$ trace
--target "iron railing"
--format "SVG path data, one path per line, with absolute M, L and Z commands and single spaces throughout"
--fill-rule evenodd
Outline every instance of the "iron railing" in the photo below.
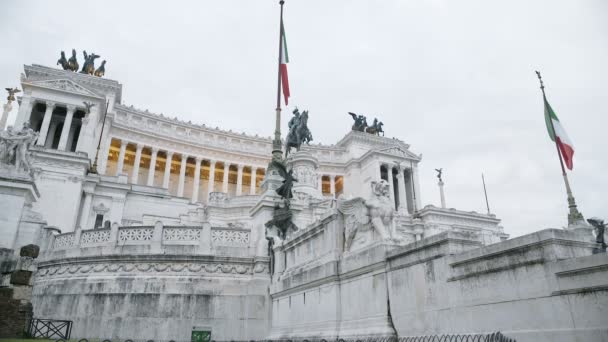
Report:
M 66 340 L 70 338 L 72 326 L 73 322 L 68 320 L 37 319 L 35 318 L 31 320 L 28 330 L 28 336 L 35 338 L 60 339 Z

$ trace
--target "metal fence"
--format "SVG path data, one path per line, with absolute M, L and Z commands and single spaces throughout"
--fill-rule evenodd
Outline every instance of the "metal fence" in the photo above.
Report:
M 499 332 L 494 333 L 474 334 L 456 334 L 420 336 L 396 337 L 349 339 L 293 339 L 271 340 L 244 340 L 240 341 L 234 340 L 225 341 L 215 340 L 210 340 L 210 342 L 516 342 L 516 340 L 505 336 Z M 88 339 L 82 339 L 77 342 L 192 342 L 181 340 L 160 340 L 138 339 L 105 339 Z
M 32 319 L 29 326 L 28 331 L 28 336 L 35 338 L 60 339 L 66 340 L 70 338 L 73 321 L 64 320 L 40 319 Z

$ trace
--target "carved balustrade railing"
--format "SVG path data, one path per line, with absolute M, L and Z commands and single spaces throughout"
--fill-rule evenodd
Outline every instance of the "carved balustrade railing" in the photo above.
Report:
M 241 247 L 245 247 L 249 246 L 250 238 L 250 231 L 247 229 L 233 228 L 213 227 L 211 233 L 211 238 L 213 245 L 218 246 Z
M 251 236 L 250 230 L 239 225 L 235 226 L 206 228 L 202 226 L 166 226 L 159 223 L 153 226 L 121 226 L 115 225 L 110 228 L 106 228 L 86 230 L 78 230 L 74 232 L 50 235 L 52 250 L 61 250 L 77 248 L 100 247 L 108 246 L 151 245 L 161 246 L 166 245 L 188 245 L 205 247 L 205 251 L 215 247 L 237 247 L 246 248 L 250 246 Z
M 55 249 L 65 249 L 74 246 L 75 234 L 74 232 L 70 232 L 72 233 L 68 233 L 60 234 L 56 235 L 54 240 L 53 247 Z
M 202 227 L 182 226 L 163 226 L 162 240 L 164 244 L 197 244 L 201 241 L 203 229 Z

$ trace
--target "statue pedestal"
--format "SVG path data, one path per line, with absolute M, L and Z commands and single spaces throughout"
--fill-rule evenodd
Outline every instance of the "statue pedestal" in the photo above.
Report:
M 31 216 L 31 204 L 39 198 L 39 193 L 32 177 L 26 172 L 22 171 L 18 171 L 13 167 L 5 165 L 0 165 L 0 209 L 0 236 L 3 236 L 0 240 L 0 248 L 7 248 L 17 250 L 22 246 L 16 246 L 19 239 L 20 227 L 23 226 L 22 219 L 23 216 Z
M 318 177 L 317 172 L 318 166 L 318 162 L 317 158 L 307 151 L 299 151 L 289 156 L 288 164 L 293 170 L 293 174 L 297 181 L 293 186 L 293 192 L 300 193 L 304 193 L 314 198 L 322 198 L 322 195 L 318 185 Z
M 277 170 L 271 167 L 268 167 L 266 175 L 260 186 L 261 186 L 263 196 L 277 196 L 276 191 L 283 183 L 283 179 Z

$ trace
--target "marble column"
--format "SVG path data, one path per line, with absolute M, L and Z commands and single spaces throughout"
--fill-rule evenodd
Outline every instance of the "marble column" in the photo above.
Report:
M 51 122 L 50 127 L 48 131 L 44 147 L 47 148 L 52 148 L 53 142 L 53 141 L 58 124 L 57 120 L 53 122 Z
M 123 171 L 125 155 L 126 153 L 126 149 L 128 142 L 125 140 L 121 140 L 121 145 L 118 160 L 116 172 L 116 176 L 120 175 Z
M 36 102 L 30 95 L 23 95 L 17 116 L 15 121 L 14 128 L 20 130 L 25 122 L 30 120 L 33 108 Z
M 67 109 L 67 113 L 64 122 L 59 143 L 58 148 L 58 150 L 67 150 L 67 144 L 70 131 L 72 123 L 73 116 L 76 109 L 76 107 L 68 104 Z
M 92 202 L 92 193 L 86 192 L 85 191 L 85 196 L 83 205 L 82 210 L 80 214 L 80 219 L 79 226 L 83 229 L 87 229 L 88 220 Z
M 139 172 L 141 157 L 142 150 L 144 146 L 144 145 L 140 144 L 136 144 L 136 152 L 133 169 L 132 170 L 131 183 L 136 184 L 138 183 Z
M 164 174 L 163 183 L 162 187 L 168 189 L 169 187 L 170 175 L 172 160 L 173 156 L 173 152 L 167 151 L 166 154 L 166 161 Z
M 93 126 L 90 119 L 90 114 L 81 119 L 81 124 L 79 133 L 77 137 L 76 136 L 77 142 L 76 143 L 75 152 L 87 152 L 83 148 L 85 140 L 89 141 L 92 139 L 87 139 L 91 134 L 89 133 L 90 129 L 91 128 L 88 127 Z
M 223 192 L 227 194 L 228 192 L 228 187 L 229 173 L 229 169 L 230 165 L 228 162 L 224 162 L 224 170 L 223 177 L 222 192 Z
M 8 116 L 12 109 L 13 108 L 11 102 L 9 102 L 3 105 L 2 117 L 1 115 L 0 119 L 0 131 L 1 131 L 5 130 L 6 126 L 6 121 L 7 123 Z
M 196 165 L 195 166 L 195 170 L 193 183 L 192 196 L 192 202 L 194 203 L 198 202 L 199 191 L 200 177 L 200 170 L 202 159 L 201 157 L 196 157 L 195 160 Z
M 393 171 L 393 167 L 385 164 L 385 165 L 387 169 L 387 175 L 389 186 L 389 193 L 391 201 L 392 205 L 393 203 L 393 208 L 395 208 L 395 203 L 394 188 Z
M 214 192 L 215 172 L 216 161 L 214 160 L 210 160 L 210 164 L 208 184 L 208 193 Z
M 335 181 L 336 175 L 330 175 L 330 193 L 335 199 Z
M 241 196 L 242 194 L 242 185 L 243 171 L 244 165 L 240 164 L 237 165 L 238 170 L 237 177 L 236 192 L 236 196 Z
M 155 171 L 156 165 L 157 154 L 159 149 L 156 147 L 152 147 L 151 155 L 151 159 L 149 168 L 147 182 L 147 186 L 154 186 Z
M 413 184 L 415 199 L 414 204 L 415 202 L 415 207 L 414 207 L 416 211 L 421 209 L 422 205 L 421 204 L 421 196 L 419 184 L 418 172 L 417 165 L 413 168 L 412 173 L 413 177 Z
M 186 154 L 182 154 L 180 169 L 179 180 L 177 197 L 183 197 L 184 189 L 185 175 L 187 160 L 188 156 Z
M 407 212 L 406 200 L 405 183 L 404 170 L 399 168 L 399 172 L 397 174 L 398 185 L 399 203 L 399 211 L 405 213 Z
M 257 172 L 257 167 L 251 167 L 251 178 L 250 191 L 250 195 L 255 195 L 256 193 Z
M 45 146 L 48 134 L 52 116 L 53 111 L 55 107 L 55 103 L 47 100 L 46 104 L 46 108 L 42 124 L 40 130 L 40 134 L 38 139 L 36 143 L 36 145 L 41 146 Z

